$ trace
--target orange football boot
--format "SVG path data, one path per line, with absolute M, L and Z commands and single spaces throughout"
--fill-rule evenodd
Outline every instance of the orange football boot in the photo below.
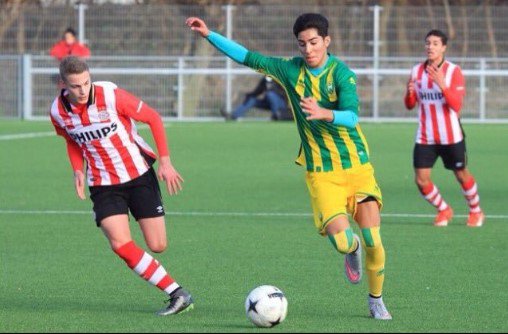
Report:
M 474 213 L 475 212 L 470 212 L 469 215 L 467 222 L 467 226 L 472 227 L 481 227 L 483 224 L 485 217 L 484 213 L 481 210 L 480 212 Z
M 440 227 L 444 227 L 448 225 L 448 223 L 453 217 L 453 211 L 452 209 L 449 205 L 448 208 L 444 210 L 438 212 L 437 216 L 435 218 L 434 222 L 434 226 Z

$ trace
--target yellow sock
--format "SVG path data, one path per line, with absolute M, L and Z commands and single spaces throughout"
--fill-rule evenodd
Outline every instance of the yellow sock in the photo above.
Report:
M 350 227 L 343 231 L 333 235 L 328 235 L 329 238 L 334 247 L 341 253 L 346 254 L 353 252 L 359 246 L 357 241 L 354 237 L 354 233 Z
M 362 235 L 366 248 L 366 268 L 369 284 L 369 292 L 372 296 L 377 297 L 381 296 L 383 287 L 384 279 L 385 253 L 382 243 L 380 233 L 380 227 L 365 228 L 361 229 Z

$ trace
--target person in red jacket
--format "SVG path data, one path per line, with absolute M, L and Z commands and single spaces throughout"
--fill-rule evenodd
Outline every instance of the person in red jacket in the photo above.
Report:
M 81 43 L 77 40 L 76 32 L 73 28 L 69 27 L 64 32 L 61 39 L 52 46 L 50 50 L 50 55 L 54 58 L 60 63 L 65 57 L 70 56 L 75 56 L 84 59 L 90 57 L 91 53 L 89 48 L 85 44 Z M 56 74 L 51 76 L 52 81 L 57 85 L 58 90 L 64 89 L 64 85 L 59 75 Z
M 84 44 L 79 42 L 77 39 L 75 30 L 69 27 L 64 32 L 61 40 L 54 44 L 50 50 L 50 55 L 55 58 L 60 62 L 64 58 L 71 55 L 76 56 L 82 58 L 86 58 L 90 57 L 91 53 L 89 48 Z

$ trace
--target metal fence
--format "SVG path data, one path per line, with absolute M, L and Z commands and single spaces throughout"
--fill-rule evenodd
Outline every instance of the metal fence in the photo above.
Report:
M 303 12 L 320 12 L 330 18 L 331 52 L 344 59 L 359 76 L 358 85 L 361 102 L 361 116 L 376 119 L 398 119 L 410 116 L 401 103 L 410 67 L 423 58 L 423 38 L 430 28 L 438 28 L 449 32 L 449 57 L 463 68 L 467 83 L 467 94 L 463 109 L 463 118 L 478 120 L 508 120 L 508 110 L 504 90 L 508 83 L 508 24 L 505 18 L 508 14 L 508 6 L 453 6 L 446 8 L 435 6 L 399 6 L 371 7 L 363 5 L 335 6 L 305 5 L 301 6 L 219 5 L 200 6 L 188 5 L 124 5 L 102 4 L 70 6 L 37 6 L 29 3 L 19 10 L 11 25 L 0 34 L 0 49 L 2 53 L 25 55 L 0 56 L 0 68 L 2 72 L 0 91 L 0 117 L 22 117 L 29 119 L 44 117 L 57 91 L 50 77 L 57 72 L 57 63 L 47 56 L 49 48 L 68 25 L 78 28 L 80 38 L 88 43 L 92 50 L 92 57 L 89 61 L 94 80 L 110 80 L 141 97 L 167 117 L 185 119 L 219 117 L 219 109 L 230 111 L 257 82 L 257 74 L 228 60 L 207 43 L 188 30 L 184 23 L 186 16 L 197 15 L 204 18 L 212 29 L 236 40 L 250 49 L 259 51 L 268 55 L 289 56 L 295 55 L 296 47 L 291 29 L 295 17 Z
M 2 54 L 20 54 L 47 55 L 51 46 L 69 25 L 78 31 L 80 39 L 89 45 L 94 56 L 195 56 L 198 51 L 195 41 L 184 24 L 186 18 L 191 15 L 197 15 L 204 18 L 212 29 L 228 35 L 249 48 L 276 55 L 289 55 L 295 52 L 295 44 L 292 29 L 295 18 L 303 12 L 319 12 L 329 17 L 332 42 L 330 52 L 341 55 L 372 57 L 377 41 L 379 54 L 383 57 L 419 57 L 423 55 L 423 38 L 430 29 L 436 28 L 447 32 L 450 38 L 449 55 L 455 57 L 483 57 L 487 58 L 508 57 L 508 21 L 508 6 L 492 5 L 488 0 L 477 6 L 396 6 L 387 1 L 384 7 L 365 5 L 370 1 L 361 1 L 348 5 L 320 5 L 318 1 L 308 1 L 309 5 L 258 5 L 254 4 L 226 5 L 208 5 L 204 6 L 175 4 L 168 1 L 164 4 L 117 5 L 101 1 L 95 4 L 68 5 L 74 1 L 65 1 L 66 5 L 37 5 L 36 1 L 27 1 L 10 14 L 10 19 L 0 23 L 0 49 Z M 213 50 L 208 50 L 208 56 L 219 55 Z M 508 4 L 497 0 L 496 4 Z
M 225 57 L 96 57 L 89 60 L 93 81 L 111 81 L 141 97 L 149 104 L 155 108 L 166 118 L 183 119 L 207 119 L 220 117 L 220 109 L 227 110 L 227 105 L 235 105 L 243 99 L 244 95 L 256 85 L 260 75 L 250 69 L 234 64 L 230 68 Z M 421 59 L 415 58 L 378 58 L 378 68 L 373 67 L 373 58 L 361 57 L 344 58 L 358 76 L 358 90 L 361 102 L 361 117 L 377 120 L 396 120 L 414 118 L 414 113 L 406 111 L 402 101 L 405 91 L 405 86 L 412 66 Z M 508 102 L 504 88 L 508 86 L 508 59 L 450 59 L 461 66 L 466 77 L 466 86 L 467 94 L 463 105 L 462 118 L 471 120 L 482 121 L 508 122 Z M 15 60 L 0 58 L 0 66 L 5 61 L 16 64 L 23 69 L 22 85 L 1 85 L 18 93 L 1 95 L 6 96 L 20 96 L 22 87 L 23 102 L 16 98 L 0 102 L 7 105 L 5 109 L 10 111 L 9 115 L 30 119 L 47 118 L 50 104 L 58 92 L 52 78 L 58 72 L 51 57 L 26 55 Z M 11 71 L 17 74 L 16 66 L 11 66 Z
M 22 108 L 22 89 L 20 86 L 22 75 L 19 73 L 21 69 L 20 62 L 21 57 L 11 56 L 0 56 L 0 73 L 3 73 L 0 77 L 0 117 L 20 117 Z

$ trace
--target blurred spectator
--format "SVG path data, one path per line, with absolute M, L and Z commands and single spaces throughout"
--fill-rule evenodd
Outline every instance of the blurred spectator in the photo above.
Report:
M 71 55 L 83 58 L 87 58 L 91 55 L 90 50 L 85 44 L 80 43 L 77 39 L 75 30 L 71 28 L 67 28 L 63 34 L 62 39 L 53 45 L 50 51 L 50 55 L 60 61 L 67 56 Z
M 283 88 L 270 77 L 264 76 L 259 82 L 254 90 L 246 94 L 245 98 L 242 104 L 235 109 L 229 119 L 235 120 L 244 116 L 247 111 L 252 108 L 257 108 L 270 110 L 272 114 L 270 119 L 274 120 L 291 120 L 292 116 L 288 108 L 285 92 Z
M 60 62 L 67 56 L 76 56 L 84 59 L 90 57 L 91 53 L 89 48 L 84 44 L 80 43 L 77 39 L 75 29 L 68 27 L 64 32 L 61 40 L 57 42 L 51 47 L 50 51 L 50 55 Z M 63 83 L 61 79 L 59 74 L 55 74 L 51 76 L 51 80 L 56 84 L 58 89 L 63 89 Z

